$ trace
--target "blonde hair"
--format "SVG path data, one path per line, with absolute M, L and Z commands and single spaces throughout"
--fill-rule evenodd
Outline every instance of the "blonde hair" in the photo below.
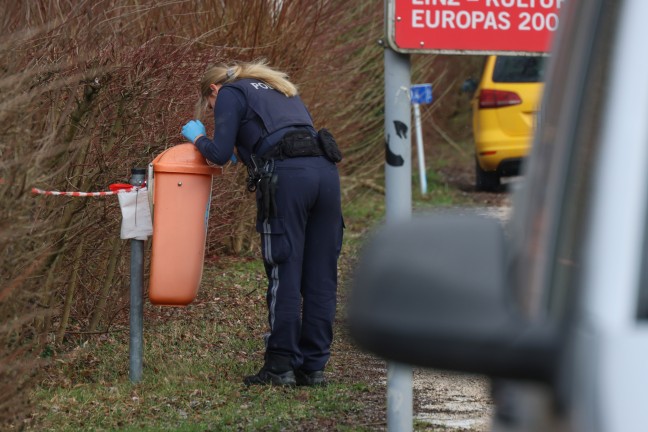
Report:
M 226 84 L 237 80 L 246 78 L 257 79 L 262 81 L 283 94 L 288 97 L 293 97 L 298 94 L 298 90 L 296 86 L 288 80 L 288 74 L 269 67 L 265 58 L 254 62 L 236 62 L 229 65 L 225 64 L 218 64 L 207 69 L 200 82 L 200 97 L 196 107 L 196 114 L 198 119 L 207 108 L 208 98 L 212 93 L 211 84 Z

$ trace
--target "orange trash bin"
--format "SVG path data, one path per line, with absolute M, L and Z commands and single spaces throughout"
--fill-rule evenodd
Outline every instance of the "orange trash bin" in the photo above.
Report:
M 194 145 L 186 143 L 168 149 L 156 157 L 153 162 L 153 227 L 149 295 L 149 300 L 155 305 L 185 306 L 193 301 L 196 297 L 202 276 L 208 220 L 211 198 L 212 176 L 223 172 L 220 167 L 210 166 Z

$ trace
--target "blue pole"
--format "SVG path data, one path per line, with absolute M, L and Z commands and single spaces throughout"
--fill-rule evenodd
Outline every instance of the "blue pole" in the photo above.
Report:
M 421 194 L 426 196 L 427 192 L 427 182 L 425 164 L 425 160 L 423 142 L 422 126 L 420 109 L 420 105 L 416 102 L 413 106 L 414 110 L 415 126 L 417 141 L 417 152 Z

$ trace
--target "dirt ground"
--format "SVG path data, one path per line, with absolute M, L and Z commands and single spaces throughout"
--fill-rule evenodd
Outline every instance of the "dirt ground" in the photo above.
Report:
M 490 381 L 485 377 L 453 373 L 444 371 L 420 369 L 414 368 L 413 373 L 413 401 L 414 431 L 448 431 L 481 432 L 490 431 L 494 412 L 490 391 Z M 505 179 L 501 191 L 496 193 L 483 193 L 474 191 L 472 167 L 460 167 L 454 165 L 440 173 L 446 183 L 465 195 L 474 205 L 460 208 L 462 212 L 472 212 L 504 222 L 510 217 L 510 188 L 519 179 Z M 377 385 L 372 388 L 370 392 L 376 403 L 376 412 L 365 412 L 366 424 L 370 430 L 386 430 L 386 365 L 381 360 L 367 357 L 353 359 L 363 363 L 362 371 L 366 379 L 378 381 Z M 346 373 L 358 373 L 358 369 L 352 368 Z M 445 210 L 457 210 L 457 208 L 446 208 Z M 434 211 L 445 211 L 436 207 Z

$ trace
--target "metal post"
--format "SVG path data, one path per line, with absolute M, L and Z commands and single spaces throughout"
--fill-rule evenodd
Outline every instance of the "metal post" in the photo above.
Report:
M 412 211 L 411 164 L 411 118 L 410 101 L 411 69 L 409 55 L 397 53 L 385 45 L 384 54 L 385 96 L 385 129 L 386 151 L 385 177 L 386 187 L 386 223 L 392 223 L 410 219 Z M 412 370 L 411 366 L 391 362 L 388 366 L 387 387 L 387 414 L 388 432 L 411 432 L 413 428 L 413 413 Z
M 415 128 L 416 132 L 417 146 L 417 152 L 419 172 L 421 193 L 423 195 L 427 195 L 427 182 L 425 164 L 425 160 L 423 143 L 422 126 L 420 108 L 420 104 L 416 103 L 413 104 L 414 110 Z
M 410 82 L 410 55 L 397 53 L 386 46 L 384 50 L 385 100 L 385 123 L 386 155 L 385 173 L 386 191 L 386 219 L 387 223 L 411 219 L 412 207 L 411 174 L 411 135 Z
M 143 279 L 144 257 L 144 240 L 131 239 L 130 284 L 130 331 L 129 354 L 129 377 L 131 382 L 136 383 L 140 382 L 142 378 L 143 352 Z M 145 180 L 146 174 L 146 169 L 134 168 L 131 172 L 130 184 L 141 187 Z

